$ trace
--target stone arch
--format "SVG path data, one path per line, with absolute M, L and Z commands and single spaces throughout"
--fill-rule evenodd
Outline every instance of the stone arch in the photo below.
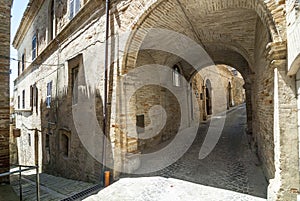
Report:
M 280 41 L 281 37 L 275 23 L 273 15 L 271 12 L 270 7 L 277 2 L 274 1 L 276 0 L 271 0 L 268 4 L 266 3 L 262 0 L 232 0 L 226 1 L 219 0 L 212 2 L 211 6 L 206 6 L 205 10 L 208 12 L 216 11 L 221 9 L 238 8 L 244 8 L 254 10 L 258 15 L 262 21 L 264 25 L 268 28 L 272 36 L 273 41 Z M 130 29 L 133 30 L 137 29 L 145 19 L 152 10 L 153 10 L 165 0 L 149 0 L 151 1 L 142 2 L 140 1 L 136 3 L 143 7 L 141 10 L 141 12 L 137 14 L 132 23 L 130 26 Z M 131 4 L 135 4 L 134 2 Z
M 201 37 L 197 36 L 200 38 L 200 44 L 204 45 L 206 50 L 212 48 L 215 54 L 213 60 L 217 64 L 226 64 L 235 68 L 241 73 L 244 79 L 245 83 L 247 105 L 247 116 L 249 133 L 252 133 L 252 114 L 251 112 L 259 103 L 252 104 L 254 95 L 260 96 L 259 90 L 254 90 L 251 88 L 259 88 L 257 82 L 262 83 L 264 79 L 272 82 L 272 76 L 270 72 L 266 73 L 266 79 L 262 76 L 259 79 L 255 78 L 256 83 L 253 78 L 254 72 L 257 75 L 263 75 L 262 71 L 269 71 L 271 70 L 263 67 L 269 65 L 265 54 L 266 52 L 265 48 L 268 43 L 277 41 L 281 41 L 283 36 L 281 36 L 275 25 L 276 24 L 267 4 L 260 0 L 252 0 L 248 1 L 240 0 L 233 0 L 228 2 L 217 0 L 214 5 L 208 9 L 204 8 L 203 10 L 215 11 L 216 4 L 222 4 L 222 9 L 225 10 L 231 8 L 238 8 L 250 11 L 255 14 L 256 22 L 253 29 L 258 32 L 254 32 L 254 45 L 258 44 L 257 47 L 252 47 L 252 55 L 240 44 L 234 41 L 227 40 L 223 38 L 213 35 L 211 40 L 201 43 Z M 147 33 L 142 28 L 152 28 L 157 26 L 150 24 L 164 17 L 165 23 L 163 29 L 169 26 L 166 19 L 171 16 L 163 16 L 171 11 L 160 9 L 159 14 L 157 12 L 154 17 L 150 14 L 161 4 L 167 1 L 166 7 L 177 1 L 170 2 L 166 0 L 151 0 L 146 3 L 141 3 L 143 10 L 139 13 L 130 27 L 133 31 L 129 37 L 125 48 L 125 52 L 130 52 L 130 55 L 126 55 L 123 61 L 121 72 L 126 74 L 130 68 L 135 68 L 135 62 L 138 58 L 138 53 L 141 46 Z M 268 160 L 263 161 L 268 168 L 271 167 L 268 175 L 268 178 L 272 178 L 274 174 L 273 168 L 274 164 L 272 152 Z M 273 140 L 271 135 L 273 125 L 271 125 L 259 136 L 254 136 L 264 141 L 263 134 L 267 134 L 270 136 L 268 140 L 271 142 Z M 223 54 L 218 55 L 217 52 L 227 50 L 238 59 L 236 60 L 225 58 Z M 257 39 L 257 33 L 260 34 L 259 30 L 263 30 L 264 37 Z M 216 43 L 220 44 L 222 42 L 221 49 L 217 49 L 218 51 L 215 51 L 214 47 Z M 253 66 L 253 65 L 258 66 L 260 71 L 256 72 L 249 68 Z M 273 107 L 273 103 L 264 96 L 265 102 L 269 102 L 269 108 Z M 260 119 L 255 118 L 255 121 L 262 122 L 266 120 L 262 115 Z M 272 115 L 273 110 L 271 108 L 268 113 L 268 117 Z M 177 19 L 185 15 L 183 15 L 176 18 L 178 25 L 181 21 Z M 195 2 L 205 2 L 203 1 L 192 1 Z M 264 108 L 259 108 L 262 112 Z M 263 148 L 261 152 L 263 153 L 265 148 Z M 258 115 L 260 113 L 254 110 Z M 133 49 L 135 51 L 127 51 Z M 193 35 L 196 39 L 198 37 Z
M 255 12 L 258 16 L 262 23 L 266 28 L 269 32 L 271 41 L 281 41 L 282 37 L 277 29 L 276 24 L 269 8 L 270 6 L 262 0 L 252 0 L 248 1 L 238 0 L 224 1 L 218 0 L 215 2 L 210 2 L 201 3 L 206 6 L 200 12 L 204 12 L 204 14 L 215 12 L 222 10 L 237 9 L 251 10 Z M 142 6 L 141 12 L 138 13 L 133 21 L 129 26 L 131 30 L 133 30 L 129 37 L 125 47 L 126 52 L 131 52 L 131 55 L 124 58 L 121 72 L 126 74 L 128 72 L 128 68 L 135 66 L 134 62 L 138 56 L 137 53 L 132 53 L 131 49 L 138 50 L 146 34 L 144 31 L 138 32 L 143 24 L 144 24 L 148 16 L 152 13 L 163 3 L 169 0 L 152 0 L 147 2 L 142 3 L 138 6 Z M 247 52 L 242 46 L 235 42 L 230 43 L 225 41 L 221 39 L 217 41 L 223 41 L 223 45 L 230 49 L 237 52 L 243 56 L 248 63 L 250 68 L 253 64 L 253 60 Z M 147 22 L 145 26 L 151 29 L 151 22 Z M 212 36 L 215 34 L 208 34 Z M 136 42 L 134 39 L 138 38 Z M 213 43 L 212 41 L 207 43 Z M 208 4 L 211 3 L 211 5 Z M 130 57 L 130 59 L 127 58 Z
M 244 47 L 237 43 L 232 43 L 220 41 L 216 40 L 217 41 L 209 42 L 205 42 L 205 46 L 209 46 L 212 47 L 217 45 L 220 46 L 224 47 L 224 48 L 236 53 L 237 54 L 238 54 L 241 59 L 244 60 L 245 64 L 247 61 L 247 67 L 248 65 L 251 69 L 253 66 L 254 62 L 253 60 L 247 52 Z M 252 68 L 251 70 L 253 70 Z

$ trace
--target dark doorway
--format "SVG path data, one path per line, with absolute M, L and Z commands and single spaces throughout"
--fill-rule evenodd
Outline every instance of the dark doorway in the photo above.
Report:
M 207 115 L 211 115 L 212 113 L 212 93 L 211 84 L 210 80 L 207 80 L 206 83 L 206 108 Z

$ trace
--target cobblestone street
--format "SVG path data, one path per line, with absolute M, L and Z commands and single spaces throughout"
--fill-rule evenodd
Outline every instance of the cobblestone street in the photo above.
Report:
M 200 149 L 210 124 L 209 121 L 200 125 L 197 136 L 194 142 L 187 152 L 175 163 L 157 172 L 141 175 L 127 175 L 123 174 L 121 180 L 109 187 L 101 191 L 97 195 L 89 197 L 88 196 L 97 192 L 99 188 L 92 184 L 83 182 L 70 180 L 45 174 L 40 174 L 41 186 L 41 200 L 83 200 L 86 196 L 88 200 L 130 200 L 132 196 L 139 200 L 175 200 L 181 196 L 180 200 L 192 199 L 193 200 L 226 200 L 265 200 L 259 198 L 266 198 L 267 186 L 268 185 L 257 157 L 251 151 L 247 142 L 245 131 L 246 113 L 244 104 L 227 112 L 225 124 L 221 137 L 213 151 L 203 160 L 198 159 Z M 35 200 L 35 175 L 33 171 L 28 174 L 23 176 L 22 180 L 23 196 L 24 200 Z M 19 191 L 17 176 L 12 176 L 12 185 L 17 195 Z M 135 197 L 134 193 L 139 193 L 139 196 Z M 126 192 L 125 198 L 122 192 Z M 155 150 L 148 150 L 152 152 Z
M 263 198 L 266 198 L 267 186 L 268 185 L 257 157 L 250 149 L 247 141 L 247 137 L 245 133 L 246 119 L 246 115 L 245 104 L 236 108 L 231 109 L 227 114 L 225 125 L 222 135 L 214 150 L 205 159 L 201 160 L 198 159 L 199 152 L 209 125 L 209 122 L 201 125 L 196 139 L 193 144 L 183 157 L 173 164 L 168 167 L 157 172 L 145 175 L 123 175 L 122 178 L 131 177 L 160 176 L 170 178 L 174 178 L 208 186 L 237 192 L 251 195 Z

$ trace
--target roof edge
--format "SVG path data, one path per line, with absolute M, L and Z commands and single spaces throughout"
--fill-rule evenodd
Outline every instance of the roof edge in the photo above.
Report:
M 29 0 L 26 10 L 25 10 L 21 21 L 13 40 L 13 42 L 12 44 L 15 49 L 18 49 L 28 30 L 33 21 L 33 20 L 39 11 L 45 0 Z

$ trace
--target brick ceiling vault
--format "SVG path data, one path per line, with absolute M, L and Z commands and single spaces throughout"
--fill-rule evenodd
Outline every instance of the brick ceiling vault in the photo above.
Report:
M 139 0 L 140 4 L 144 6 L 143 13 L 138 14 L 131 28 L 135 30 L 154 28 L 161 28 L 175 31 L 187 36 L 203 46 L 216 64 L 227 64 L 239 70 L 243 75 L 247 75 L 249 72 L 253 72 L 254 58 L 254 51 L 256 32 L 256 26 L 259 19 L 270 34 L 270 41 L 278 40 L 278 34 L 270 14 L 264 2 L 260 0 L 149 0 Z M 137 31 L 131 35 L 128 47 L 128 52 L 133 52 L 132 49 L 138 50 L 142 43 L 141 38 L 145 38 L 146 33 Z M 126 68 L 135 68 L 138 52 L 135 56 L 131 55 L 131 59 L 124 60 Z M 192 71 L 185 74 L 193 75 Z M 125 69 L 124 73 L 129 71 Z M 151 56 L 155 58 L 155 54 Z

